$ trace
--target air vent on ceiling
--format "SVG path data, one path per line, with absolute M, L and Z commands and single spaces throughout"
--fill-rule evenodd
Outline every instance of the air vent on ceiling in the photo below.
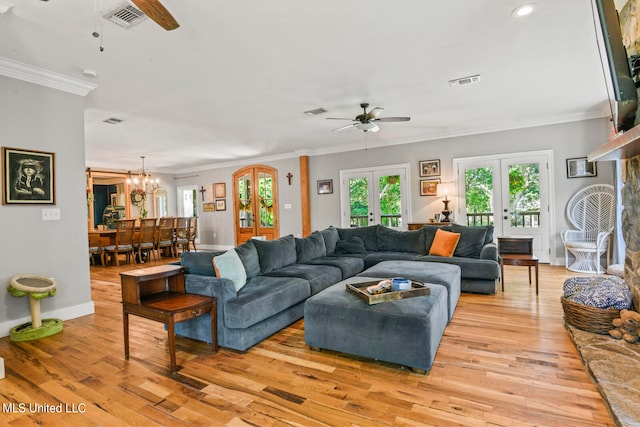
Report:
M 112 117 L 104 120 L 102 121 L 109 124 L 118 124 L 122 122 L 124 120 Z
M 480 80 L 480 75 L 474 75 L 472 76 L 471 76 L 455 79 L 449 81 L 449 85 L 453 87 L 454 86 L 461 86 L 479 82 Z
M 323 108 L 316 108 L 318 109 L 309 110 L 304 112 L 304 114 L 311 116 L 322 114 L 327 112 L 329 110 L 327 110 Z
M 120 26 L 128 29 L 145 20 L 147 17 L 143 12 L 128 3 L 124 3 L 113 10 L 103 15 L 104 18 Z

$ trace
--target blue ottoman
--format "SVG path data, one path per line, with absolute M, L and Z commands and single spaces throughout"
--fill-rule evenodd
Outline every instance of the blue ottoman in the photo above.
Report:
M 304 311 L 304 325 L 305 341 L 312 348 L 332 350 L 408 366 L 421 373 L 426 373 L 432 365 L 438 347 L 448 321 L 447 291 L 445 287 L 437 284 L 428 284 L 431 290 L 431 295 L 369 305 L 346 289 L 346 283 L 359 283 L 376 280 L 370 277 L 354 277 L 335 284 L 306 300 Z
M 358 274 L 358 276 L 391 278 L 399 276 L 412 280 L 423 283 L 437 284 L 445 286 L 447 290 L 448 308 L 448 320 L 450 321 L 453 315 L 461 293 L 461 271 L 460 267 L 456 265 L 434 262 L 412 261 L 383 261 Z

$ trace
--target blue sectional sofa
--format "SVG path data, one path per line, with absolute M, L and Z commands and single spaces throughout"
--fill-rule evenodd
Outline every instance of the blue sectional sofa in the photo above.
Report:
M 443 262 L 460 266 L 461 273 L 461 288 L 462 292 L 495 293 L 499 270 L 496 246 L 493 242 L 493 227 L 466 227 L 453 224 L 444 228 L 461 234 L 460 240 L 453 257 L 444 257 L 428 255 L 437 227 L 429 226 L 413 231 L 398 231 L 380 226 L 344 229 L 331 227 L 315 232 L 305 238 L 296 238 L 291 235 L 272 241 L 251 240 L 233 249 L 241 260 L 246 278 L 244 286 L 236 292 L 236 284 L 229 278 L 217 277 L 212 260 L 222 252 L 183 252 L 180 263 L 186 268 L 185 283 L 187 292 L 217 297 L 217 333 L 219 346 L 244 351 L 276 332 L 303 317 L 305 300 L 337 282 L 359 274 L 382 261 L 405 260 L 412 261 Z M 211 339 L 210 321 L 207 315 L 176 324 L 176 334 L 207 342 Z

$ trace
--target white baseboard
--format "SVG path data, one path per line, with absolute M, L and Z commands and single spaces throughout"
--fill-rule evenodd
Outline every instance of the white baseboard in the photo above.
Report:
M 55 318 L 55 319 L 68 320 L 87 315 L 95 314 L 95 307 L 93 301 L 84 304 L 62 308 L 42 313 L 42 319 Z M 10 335 L 10 330 L 16 326 L 32 321 L 30 315 L 24 317 L 0 323 L 0 337 L 5 337 Z

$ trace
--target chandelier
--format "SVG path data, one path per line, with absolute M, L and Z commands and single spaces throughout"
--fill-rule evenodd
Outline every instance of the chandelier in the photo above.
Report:
M 152 178 L 150 174 L 145 170 L 144 159 L 145 161 L 145 156 L 140 156 L 142 163 L 142 168 L 138 171 L 137 175 L 132 175 L 131 171 L 129 171 L 129 176 L 127 179 L 127 183 L 132 186 L 136 190 L 141 190 L 146 193 L 154 191 L 159 188 L 159 178 Z

